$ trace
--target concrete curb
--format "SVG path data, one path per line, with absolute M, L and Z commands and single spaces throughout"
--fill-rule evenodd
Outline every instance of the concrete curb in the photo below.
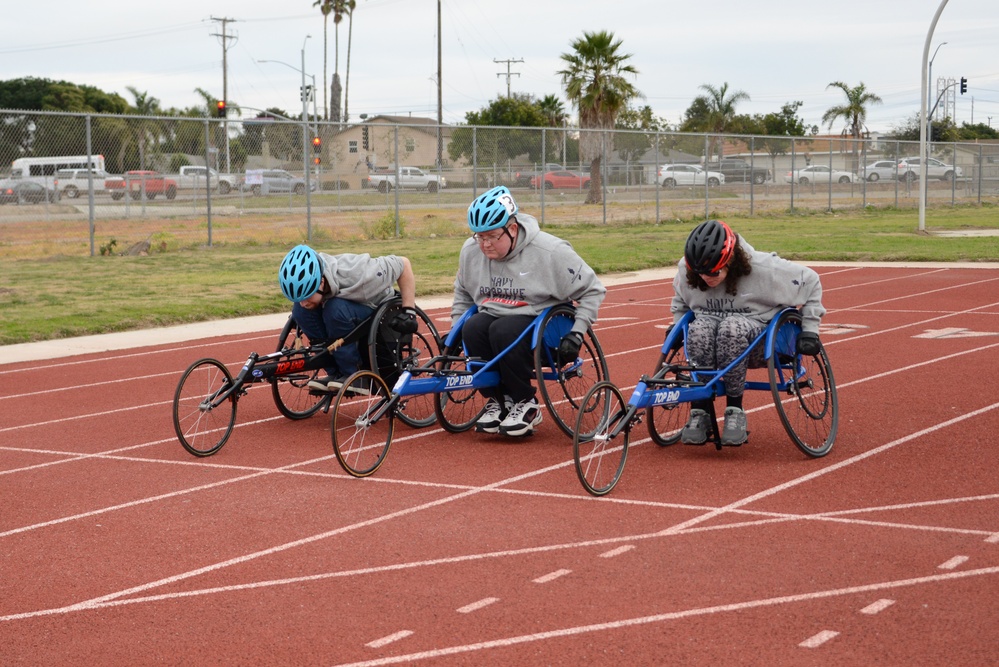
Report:
M 87 336 L 4 346 L 0 346 L 0 365 L 59 358 L 140 347 L 153 346 L 214 337 L 280 330 L 287 318 L 287 313 L 272 314 L 225 320 L 203 322 L 144 330 Z M 999 269 L 999 263 L 952 263 L 932 262 L 920 263 L 874 262 L 860 264 L 849 262 L 803 262 L 812 267 L 859 267 L 922 268 L 960 268 Z M 608 287 L 636 282 L 672 280 L 676 267 L 656 268 L 601 276 L 601 281 Z M 418 298 L 418 305 L 426 311 L 451 306 L 451 294 Z

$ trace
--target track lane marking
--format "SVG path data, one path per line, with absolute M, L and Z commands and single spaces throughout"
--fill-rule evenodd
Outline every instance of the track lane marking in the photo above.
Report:
M 459 608 L 456 610 L 458 613 L 467 614 L 481 609 L 491 605 L 499 601 L 499 598 L 491 597 L 487 597 Z
M 532 580 L 534 583 L 541 584 L 548 583 L 564 576 L 571 574 L 572 571 L 568 569 L 560 569 Z
M 860 612 L 867 615 L 873 615 L 881 612 L 882 611 L 895 604 L 895 601 L 890 599 L 880 599 L 861 609 Z
M 951 558 L 938 566 L 938 569 L 952 570 L 963 564 L 969 560 L 968 556 L 959 555 Z
M 407 630 L 402 630 L 385 637 L 372 641 L 365 645 L 371 648 L 380 648 L 387 645 L 408 637 L 414 634 L 413 631 Z
M 838 631 L 824 630 L 800 643 L 799 646 L 803 648 L 816 648 L 824 644 L 840 634 Z

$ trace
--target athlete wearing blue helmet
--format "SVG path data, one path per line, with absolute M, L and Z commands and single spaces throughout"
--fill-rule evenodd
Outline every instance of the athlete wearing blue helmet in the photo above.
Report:
M 473 306 L 477 309 L 462 325 L 462 338 L 469 355 L 488 361 L 514 343 L 544 308 L 567 302 L 576 303 L 575 321 L 558 345 L 559 358 L 568 363 L 577 359 L 587 328 L 596 320 L 598 308 L 605 296 L 605 289 L 592 270 L 567 242 L 543 231 L 534 217 L 520 211 L 507 186 L 498 186 L 475 198 L 468 210 L 468 224 L 473 234 L 464 244 L 460 252 L 451 315 L 455 321 Z M 498 386 L 480 390 L 488 399 L 483 413 L 476 422 L 476 431 L 515 436 L 530 435 L 542 420 L 542 410 L 536 399 L 534 357 L 529 336 L 524 336 L 503 358 L 503 363 L 496 365 L 501 379 Z
M 321 262 L 316 252 L 307 245 L 298 245 L 286 255 L 279 269 L 279 283 L 282 292 L 287 299 L 293 302 L 300 302 L 315 294 L 319 289 L 322 276 Z
M 418 328 L 415 307 L 415 279 L 410 261 L 403 256 L 390 255 L 374 258 L 367 254 L 347 254 L 333 255 L 317 252 L 307 245 L 297 245 L 284 257 L 278 272 L 280 288 L 285 297 L 294 302 L 291 315 L 312 343 L 329 343 L 345 336 L 373 312 L 378 305 L 395 294 L 394 285 L 398 284 L 403 308 L 387 322 L 389 326 L 403 334 L 413 334 Z M 327 376 L 310 382 L 309 388 L 319 391 L 335 391 L 343 385 L 343 380 L 360 368 L 361 355 L 357 344 L 341 345 L 331 352 L 331 364 L 326 368 Z
M 510 218 L 516 215 L 519 209 L 509 189 L 505 186 L 497 186 L 477 197 L 470 205 L 467 214 L 469 227 L 473 233 L 485 232 L 505 227 Z

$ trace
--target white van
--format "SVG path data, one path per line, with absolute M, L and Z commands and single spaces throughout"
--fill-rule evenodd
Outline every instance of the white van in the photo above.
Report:
M 29 180 L 59 189 L 57 172 L 64 169 L 81 169 L 85 170 L 89 168 L 102 173 L 106 171 L 104 156 L 100 155 L 83 156 L 75 156 L 30 157 L 18 158 L 12 161 L 10 179 L 15 180 Z

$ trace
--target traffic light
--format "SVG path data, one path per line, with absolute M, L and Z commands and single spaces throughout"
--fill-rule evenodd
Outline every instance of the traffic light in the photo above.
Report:
M 960 92 L 963 96 L 967 91 L 967 78 L 965 77 L 961 77 L 960 82 Z
M 312 141 L 313 149 L 314 153 L 317 154 L 321 153 L 322 145 L 321 139 L 319 136 L 315 136 Z
M 221 118 L 225 118 L 227 114 L 226 113 L 226 102 L 223 100 L 218 100 L 216 103 L 216 117 Z
M 365 151 L 369 150 L 369 128 L 366 126 L 362 128 L 362 146 Z
M 314 165 L 318 165 L 317 166 L 321 164 L 321 159 L 319 156 L 315 156 L 313 160 Z

